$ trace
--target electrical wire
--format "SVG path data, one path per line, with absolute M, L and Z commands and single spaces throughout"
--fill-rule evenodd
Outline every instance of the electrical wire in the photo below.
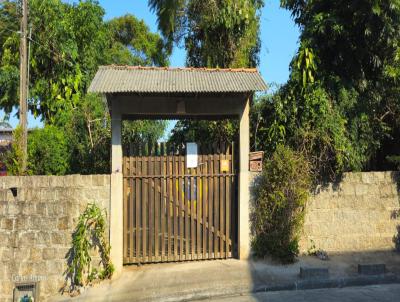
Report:
M 4 28 L 0 30 L 0 32 L 7 31 L 13 33 L 21 34 L 21 32 L 19 31 L 11 30 L 7 28 Z

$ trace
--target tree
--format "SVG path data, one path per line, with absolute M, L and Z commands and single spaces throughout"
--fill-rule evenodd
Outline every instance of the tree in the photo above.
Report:
M 29 25 L 32 31 L 30 70 L 30 85 L 29 108 L 36 116 L 40 115 L 46 123 L 54 123 L 55 114 L 60 111 L 73 109 L 79 101 L 81 94 L 86 91 L 87 87 L 103 57 L 107 44 L 107 32 L 103 20 L 104 10 L 94 1 L 81 1 L 74 5 L 64 3 L 59 0 L 30 0 L 29 5 Z M 19 45 L 18 34 L 15 30 L 6 30 L 7 37 L 1 47 L 1 67 L 3 72 L 0 77 L 15 81 L 11 71 L 15 69 L 18 64 L 17 54 Z M 17 84 L 13 82 L 0 91 L 0 97 L 2 101 L 2 106 L 7 112 L 11 111 L 12 107 L 17 105 L 15 96 Z M 0 8 L 0 15 L 13 15 L 18 16 L 19 5 L 18 1 L 5 1 Z M 18 29 L 18 18 L 7 18 L 0 24 L 6 28 Z
M 187 54 L 187 65 L 195 67 L 255 67 L 258 63 L 259 45 L 259 11 L 263 4 L 263 0 L 229 0 L 225 1 L 203 0 L 171 0 L 167 1 L 159 0 L 149 0 L 149 6 L 157 15 L 159 29 L 170 48 L 172 48 L 173 43 L 179 44 L 183 40 Z
M 384 0 L 340 1 L 308 1 L 286 0 L 281 2 L 284 7 L 292 11 L 292 16 L 302 30 L 300 39 L 302 43 L 311 49 L 315 56 L 318 66 L 315 77 L 319 82 L 318 86 L 324 89 L 332 101 L 333 108 L 345 118 L 346 134 L 352 146 L 346 150 L 349 159 L 345 169 L 380 169 L 389 167 L 385 157 L 391 154 L 392 150 L 399 147 L 399 118 L 400 108 L 398 82 L 399 64 L 400 16 L 400 4 L 395 1 Z
M 64 131 L 54 126 L 49 125 L 42 128 L 33 130 L 28 137 L 28 168 L 29 172 L 35 175 L 64 175 L 69 169 L 70 159 L 70 154 L 68 148 L 68 142 L 66 139 Z
M 131 64 L 154 65 L 167 65 L 169 56 L 159 35 L 150 32 L 148 27 L 141 21 L 130 15 L 114 19 L 106 23 L 103 20 L 105 10 L 94 0 L 80 1 L 73 5 L 57 0 L 31 0 L 29 8 L 29 22 L 32 29 L 32 38 L 30 68 L 30 91 L 29 108 L 35 114 L 41 116 L 46 123 L 55 123 L 55 116 L 62 111 L 74 110 L 87 89 L 99 65 L 106 64 Z M 4 85 L 0 91 L 1 106 L 8 112 L 16 105 L 17 83 L 18 51 L 19 44 L 18 37 L 18 1 L 5 1 L 0 7 L 0 41 L 1 45 L 0 56 L 0 67 L 2 71 L 0 78 Z
M 172 130 L 171 136 L 169 137 L 169 141 L 176 146 L 184 146 L 186 142 L 198 142 L 204 145 L 213 145 L 215 142 L 220 144 L 234 141 L 236 136 L 238 127 L 238 123 L 227 120 L 217 121 L 213 121 L 199 120 L 195 121 L 191 120 L 179 120 L 175 126 Z
M 18 20 L 20 18 L 15 5 L 13 2 L 6 1 L 0 5 L 0 64 L 0 105 L 7 113 L 11 112 L 13 106 L 17 103 L 18 98 L 19 64 L 19 38 L 16 32 L 19 30 L 19 25 Z
M 230 0 L 226 1 L 202 0 L 171 0 L 167 1 L 157 0 L 149 0 L 149 6 L 156 14 L 158 18 L 158 27 L 164 38 L 166 44 L 171 48 L 174 43 L 178 45 L 183 42 L 187 53 L 186 65 L 193 67 L 217 67 L 221 68 L 238 67 L 254 67 L 258 65 L 260 48 L 259 33 L 259 24 L 260 10 L 264 2 L 260 0 Z M 211 141 L 230 142 L 236 138 L 237 130 L 237 123 L 233 123 L 228 120 L 216 122 L 183 120 L 178 122 L 174 129 L 169 141 L 177 145 L 182 144 L 186 141 Z
M 71 160 L 69 173 L 91 174 L 102 173 L 109 173 L 110 169 L 110 143 L 111 139 L 110 120 L 107 106 L 101 98 L 94 94 L 90 94 L 83 97 L 76 111 L 71 111 L 65 118 L 63 123 L 59 127 L 65 129 L 69 146 L 69 152 L 71 155 Z
M 124 121 L 122 127 L 122 140 L 124 146 L 128 146 L 131 144 L 137 145 L 141 145 L 145 143 L 149 143 L 153 144 L 159 141 L 163 137 L 165 130 L 167 126 L 167 121 L 163 120 L 158 120 L 154 121 L 150 120 L 139 120 L 137 121 Z
M 30 89 L 29 108 L 36 116 L 40 116 L 46 125 L 54 125 L 65 132 L 71 154 L 69 167 L 66 172 L 71 173 L 109 173 L 110 135 L 110 124 L 107 107 L 100 96 L 86 94 L 87 89 L 99 65 L 116 64 L 167 65 L 169 54 L 161 37 L 157 34 L 151 32 L 146 24 L 130 14 L 107 22 L 103 21 L 104 11 L 97 1 L 89 0 L 71 4 L 58 0 L 30 0 L 29 19 L 32 32 L 30 71 Z M 17 105 L 18 83 L 19 74 L 18 67 L 18 50 L 19 46 L 18 27 L 19 2 L 6 0 L 0 6 L 0 107 L 9 113 Z M 159 133 L 165 129 L 165 122 L 148 122 L 146 127 L 139 123 L 129 123 L 131 137 L 125 136 L 127 141 L 150 136 L 156 140 L 162 135 L 154 135 L 154 128 Z
M 112 39 L 109 48 L 107 61 L 120 64 L 133 65 L 149 66 L 147 65 L 166 66 L 169 64 L 168 59 L 170 53 L 160 36 L 156 33 L 150 32 L 149 27 L 145 24 L 143 20 L 139 20 L 132 15 L 127 15 L 112 19 L 107 23 Z
M 18 176 L 23 175 L 27 172 L 22 169 L 23 165 L 23 152 L 21 149 L 21 144 L 20 142 L 22 138 L 22 129 L 18 126 L 13 133 L 13 142 L 10 149 L 3 153 L 1 153 L 1 160 L 5 163 L 7 170 L 8 175 L 13 175 Z

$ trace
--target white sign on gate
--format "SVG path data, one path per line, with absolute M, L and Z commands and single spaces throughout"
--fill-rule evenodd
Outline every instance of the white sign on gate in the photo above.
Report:
M 198 147 L 196 143 L 186 143 L 186 168 L 196 168 L 198 165 Z

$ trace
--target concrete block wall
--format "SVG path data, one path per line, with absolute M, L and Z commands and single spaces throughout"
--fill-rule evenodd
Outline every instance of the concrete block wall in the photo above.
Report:
M 299 244 L 300 252 L 306 254 L 313 245 L 318 249 L 333 253 L 366 252 L 395 250 L 394 236 L 399 236 L 400 226 L 400 183 L 399 172 L 367 172 L 365 173 L 345 173 L 339 183 L 332 183 L 318 187 L 309 200 L 307 205 L 304 226 Z M 250 185 L 254 185 L 254 180 L 258 174 L 252 172 Z
M 398 229 L 400 221 L 396 214 L 400 209 L 400 182 L 398 172 L 369 172 L 367 173 L 345 173 L 340 183 L 336 184 L 332 183 L 326 186 L 320 186 L 310 200 L 307 206 L 303 233 L 300 243 L 300 251 L 306 253 L 313 244 L 318 249 L 337 253 L 392 250 L 396 247 L 393 238 L 398 235 Z
M 20 281 L 40 281 L 40 301 L 45 301 L 48 296 L 56 294 L 65 282 L 63 274 L 66 269 L 66 261 L 65 256 L 71 246 L 71 236 L 80 214 L 89 202 L 96 202 L 109 213 L 110 199 L 110 175 L 71 175 L 67 176 L 48 176 L 0 177 L 0 301 L 12 301 L 14 283 Z

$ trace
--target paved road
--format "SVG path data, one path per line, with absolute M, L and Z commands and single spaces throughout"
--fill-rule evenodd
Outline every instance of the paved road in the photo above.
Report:
M 307 301 L 318 302 L 331 302 L 335 301 L 342 302 L 400 302 L 400 287 L 399 283 L 394 285 L 378 285 L 362 287 L 353 287 L 337 289 L 321 289 L 315 290 L 293 291 L 272 292 L 266 293 L 259 293 L 251 295 L 217 298 L 208 300 L 214 302 L 276 302 L 303 302 Z

